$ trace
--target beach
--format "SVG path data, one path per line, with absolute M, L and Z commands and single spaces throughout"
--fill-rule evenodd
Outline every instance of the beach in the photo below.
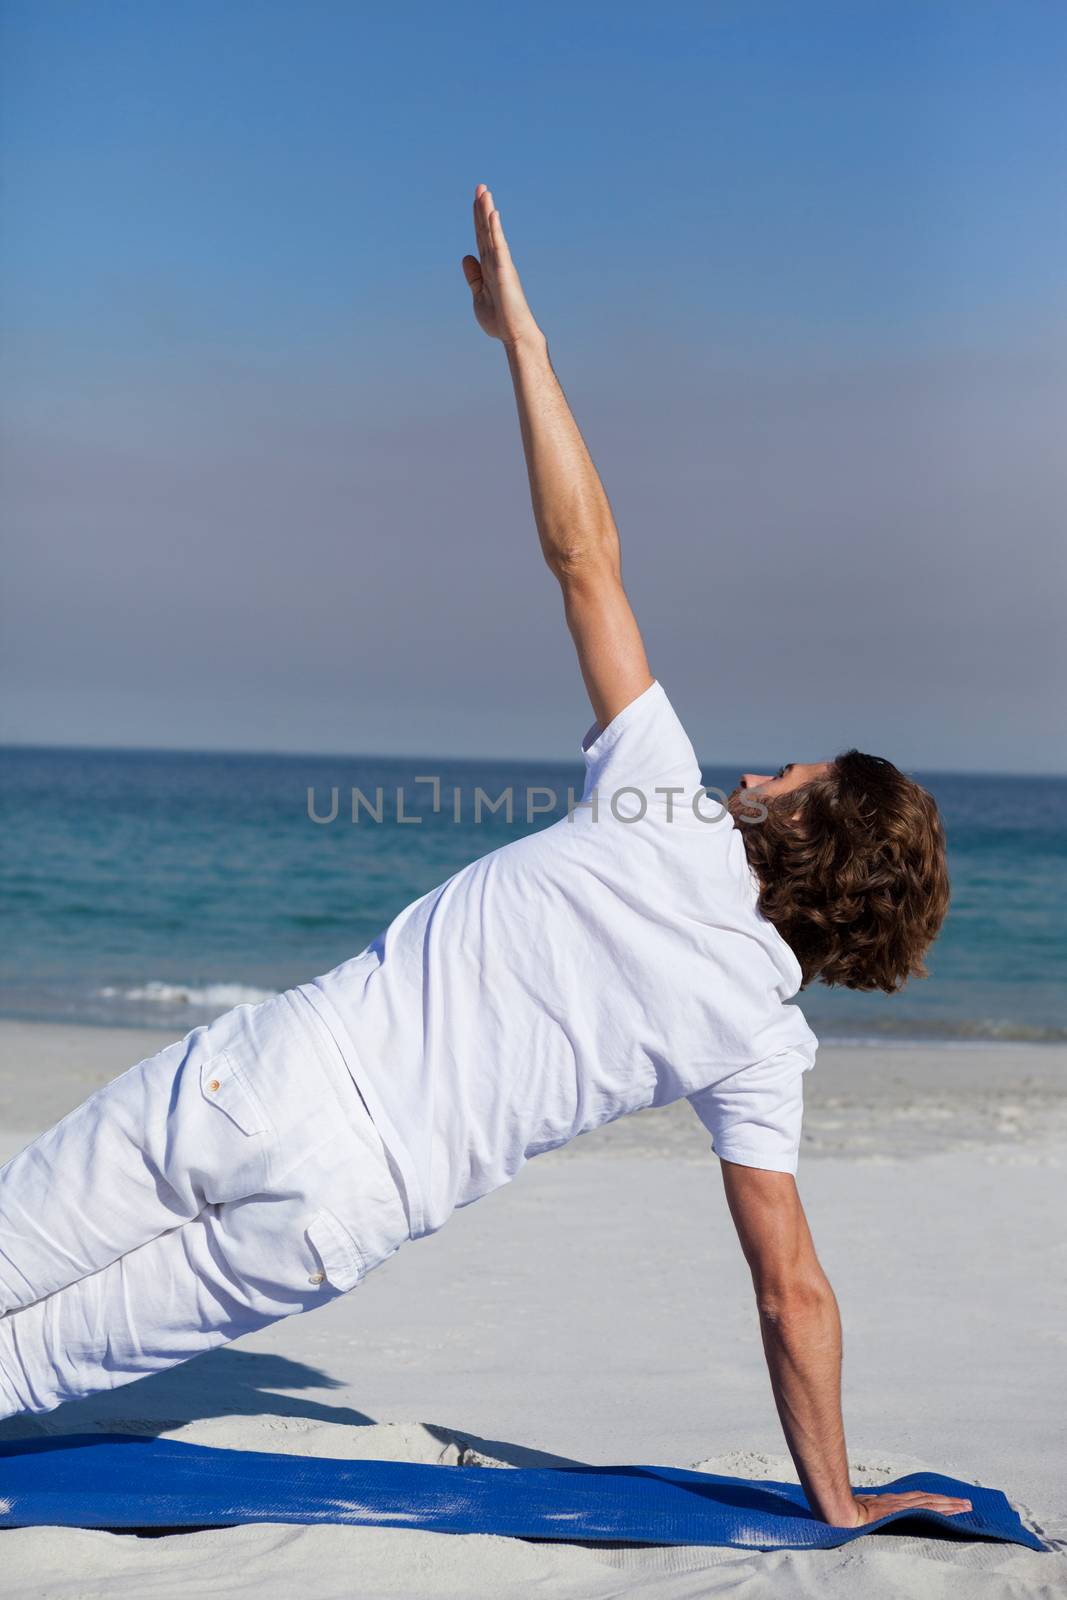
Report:
M 961 1043 L 858 1048 L 824 1045 L 808 1081 L 799 1183 L 818 1251 L 841 1304 L 845 1343 L 844 1413 L 855 1486 L 926 1468 L 1002 1490 L 1053 1551 L 883 1532 L 826 1552 L 578 1545 L 376 1528 L 254 1526 L 142 1538 L 86 1530 L 24 1529 L 4 1535 L 6 1593 L 15 1596 L 393 1596 L 650 1595 L 662 1600 L 701 1595 L 984 1596 L 1053 1595 L 1067 1587 L 1067 1437 L 1061 1420 L 1067 1315 L 1062 1214 L 1067 1160 L 1067 1046 Z M 338 1457 L 483 1464 L 486 1470 L 557 1463 L 660 1464 L 796 1482 L 771 1398 L 748 1276 L 725 1208 L 719 1171 L 700 1124 L 685 1104 L 629 1117 L 530 1163 L 513 1184 L 455 1215 L 440 1234 L 407 1246 L 348 1296 L 154 1378 L 41 1416 L 0 1423 L 0 1439 L 101 1430 L 163 1435 L 207 1444 Z M 175 1037 L 159 1030 L 0 1021 L 0 1157 L 7 1158 L 98 1086 Z

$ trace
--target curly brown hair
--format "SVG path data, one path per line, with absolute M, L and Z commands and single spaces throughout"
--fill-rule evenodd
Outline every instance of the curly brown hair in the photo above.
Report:
M 786 794 L 760 801 L 757 791 L 731 796 L 730 809 L 740 826 L 749 862 L 760 883 L 759 908 L 794 951 L 802 969 L 804 987 L 816 980 L 857 990 L 897 992 L 910 977 L 928 975 L 922 958 L 941 927 L 949 902 L 944 829 L 932 795 L 888 761 L 852 749 L 836 757 L 827 773 Z

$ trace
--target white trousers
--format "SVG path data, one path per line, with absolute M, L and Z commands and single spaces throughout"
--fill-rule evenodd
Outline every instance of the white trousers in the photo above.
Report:
M 295 989 L 256 1006 L 240 1006 L 116 1078 L 0 1169 L 0 1416 L 50 1410 L 62 1401 L 121 1386 L 297 1312 L 307 1311 L 352 1288 L 409 1236 L 408 1218 L 392 1165 L 336 1045 L 309 1002 Z

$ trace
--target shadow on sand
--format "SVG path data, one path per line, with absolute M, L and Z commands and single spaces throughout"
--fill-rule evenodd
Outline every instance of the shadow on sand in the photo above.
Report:
M 376 1426 L 380 1420 L 350 1406 L 331 1404 L 320 1393 L 346 1387 L 346 1383 L 311 1365 L 269 1352 L 259 1353 L 224 1347 L 116 1390 L 67 1403 L 47 1413 L 0 1420 L 0 1442 L 89 1433 L 129 1433 L 151 1438 L 201 1420 L 252 1417 L 268 1417 L 353 1428 Z M 455 1464 L 486 1462 L 518 1467 L 569 1467 L 587 1465 L 574 1459 L 433 1424 L 421 1424 L 423 1432 L 439 1442 L 443 1451 L 453 1446 Z

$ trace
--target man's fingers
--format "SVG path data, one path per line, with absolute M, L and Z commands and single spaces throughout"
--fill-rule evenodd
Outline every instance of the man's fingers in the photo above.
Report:
M 481 202 L 480 198 L 483 187 L 479 184 L 473 204 L 473 218 L 476 248 L 481 256 L 483 249 L 483 234 L 481 216 Z
M 491 242 L 496 252 L 498 262 L 503 263 L 510 262 L 510 254 L 503 228 L 501 216 L 498 210 L 492 210 L 489 220 Z
M 466 280 L 469 286 L 476 295 L 480 292 L 483 282 L 480 264 L 476 258 L 466 254 L 462 260 L 462 266 Z
M 923 1509 L 928 1509 L 944 1515 L 957 1515 L 972 1510 L 972 1505 L 969 1499 L 947 1496 L 925 1491 L 909 1491 L 898 1494 L 876 1495 L 859 1495 L 855 1497 L 865 1506 L 867 1522 L 873 1523 L 896 1512 Z
M 487 217 L 491 206 L 491 199 L 486 185 L 478 185 L 474 204 L 474 220 L 477 246 L 484 265 L 490 246 Z
M 479 186 L 480 191 L 476 198 L 475 209 L 479 248 L 483 272 L 492 275 L 499 265 L 510 264 L 510 256 L 499 213 L 494 206 L 492 193 L 487 187 Z
M 947 1496 L 933 1492 L 919 1491 L 911 1491 L 897 1497 L 902 1501 L 919 1504 L 934 1509 L 939 1509 L 949 1506 L 960 1509 L 971 1507 L 971 1501 L 962 1497 Z

